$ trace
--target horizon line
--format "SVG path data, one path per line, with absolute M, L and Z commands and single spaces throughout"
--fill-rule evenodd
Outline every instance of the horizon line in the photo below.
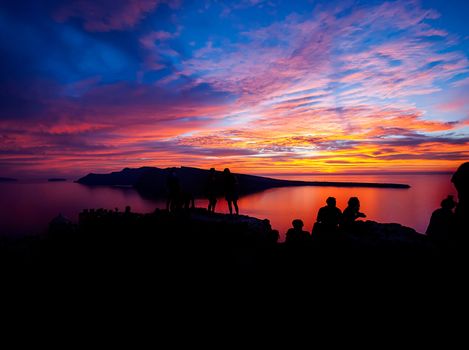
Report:
M 359 176 L 382 175 L 449 175 L 454 173 L 454 171 L 374 171 L 366 172 L 362 171 L 356 172 L 338 172 L 334 173 L 326 172 L 318 172 L 300 173 L 296 172 L 280 173 L 256 173 L 240 172 L 234 171 L 234 173 L 265 177 L 280 176 Z M 61 176 L 55 175 L 25 176 L 27 177 L 7 176 L 11 178 L 18 180 L 34 181 L 45 180 L 55 177 L 65 178 L 68 181 L 75 181 L 82 177 L 95 172 L 91 172 L 84 175 L 65 175 Z M 113 172 L 119 172 L 128 167 L 126 167 L 119 170 L 115 170 L 107 172 L 97 172 L 94 174 L 107 174 Z M 181 167 L 202 169 L 203 170 L 207 170 L 209 169 L 186 166 L 179 166 Z M 176 167 L 165 167 L 159 169 L 165 169 L 174 168 Z M 140 166 L 133 169 L 141 168 Z
M 338 176 L 361 175 L 449 175 L 454 173 L 454 171 L 389 171 L 391 172 L 385 171 L 374 171 L 369 172 L 338 172 L 334 173 L 326 172 L 296 173 L 269 173 L 255 174 L 261 176 Z

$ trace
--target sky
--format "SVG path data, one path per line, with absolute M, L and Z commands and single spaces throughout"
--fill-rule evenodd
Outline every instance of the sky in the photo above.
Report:
M 158 166 L 230 167 L 233 171 L 256 174 L 281 174 L 451 171 L 469 158 L 469 26 L 467 22 L 469 2 L 464 0 L 344 1 L 241 0 L 237 1 L 190 0 L 43 0 L 1 1 L 0 13 L 0 176 L 69 175 L 115 171 L 125 167 Z

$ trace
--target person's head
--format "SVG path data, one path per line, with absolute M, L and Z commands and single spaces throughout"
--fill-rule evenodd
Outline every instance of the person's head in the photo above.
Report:
M 230 172 L 229 168 L 225 168 L 223 172 L 225 174 L 230 174 Z
M 131 211 L 131 207 L 130 206 L 126 206 L 125 209 L 125 213 L 130 213 Z
M 326 201 L 327 205 L 330 207 L 335 207 L 336 205 L 336 198 L 332 197 L 328 197 Z
M 302 230 L 302 229 L 304 225 L 303 221 L 299 219 L 296 219 L 292 221 L 292 224 L 293 228 L 297 229 L 298 230 Z
M 456 202 L 454 200 L 452 195 L 448 195 L 447 198 L 443 199 L 441 203 L 441 206 L 442 208 L 451 210 L 452 209 L 456 206 Z
M 357 210 L 360 206 L 360 203 L 358 198 L 356 197 L 350 197 L 350 199 L 348 201 L 348 206 L 350 207 L 357 208 Z

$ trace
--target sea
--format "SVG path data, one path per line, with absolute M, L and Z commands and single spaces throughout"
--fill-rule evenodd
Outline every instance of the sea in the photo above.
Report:
M 413 228 L 420 233 L 425 233 L 432 212 L 440 206 L 440 202 L 448 195 L 454 195 L 457 200 L 456 192 L 451 182 L 451 174 L 414 175 L 381 175 L 303 175 L 277 176 L 277 178 L 296 180 L 357 182 L 398 183 L 411 185 L 408 189 L 347 187 L 316 187 L 312 186 L 276 188 L 244 196 L 239 199 L 240 214 L 270 220 L 271 226 L 279 231 L 282 241 L 293 219 L 302 219 L 305 225 L 304 229 L 310 231 L 316 218 L 319 208 L 325 205 L 326 198 L 333 195 L 337 200 L 337 206 L 343 210 L 349 198 L 354 196 L 359 198 L 361 205 L 360 211 L 366 214 L 365 220 L 371 220 L 383 223 L 397 223 Z M 86 208 L 102 208 L 123 211 L 126 206 L 130 206 L 133 212 L 148 213 L 165 206 L 165 200 L 151 200 L 143 198 L 132 188 L 90 187 L 73 182 L 19 181 L 0 183 L 0 236 L 27 236 L 43 234 L 47 229 L 49 222 L 59 214 L 68 217 L 73 222 L 77 222 L 79 212 Z M 227 201 L 220 197 L 216 207 L 217 212 L 228 213 Z M 206 199 L 196 199 L 196 207 L 206 207 L 208 203 Z

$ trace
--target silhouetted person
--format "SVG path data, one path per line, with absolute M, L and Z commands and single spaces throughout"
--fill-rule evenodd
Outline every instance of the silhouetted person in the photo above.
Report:
M 205 191 L 206 196 L 209 202 L 208 207 L 208 211 L 211 212 L 215 212 L 215 208 L 217 201 L 217 190 L 216 192 L 217 184 L 216 177 L 215 168 L 211 168 L 207 179 Z
M 455 232 L 459 239 L 467 240 L 469 235 L 469 161 L 461 165 L 454 174 L 451 179 L 458 193 L 458 203 L 455 210 L 455 215 L 456 225 Z
M 443 245 L 447 243 L 450 237 L 451 232 L 454 228 L 454 222 L 455 216 L 453 212 L 454 207 L 456 206 L 456 202 L 454 201 L 453 196 L 449 196 L 441 201 L 441 208 L 434 211 L 431 217 L 426 233 L 431 240 L 438 245 Z
M 194 209 L 195 207 L 195 200 L 193 195 L 189 192 L 184 192 L 182 193 L 182 197 L 183 205 L 185 210 Z
M 356 219 L 360 218 L 364 218 L 367 216 L 359 211 L 360 207 L 360 203 L 358 198 L 356 197 L 351 197 L 348 202 L 348 206 L 347 207 L 342 214 L 341 227 L 347 230 L 353 229 L 354 224 Z
M 167 204 L 166 206 L 168 211 L 174 211 L 178 208 L 180 204 L 181 188 L 179 180 L 174 170 L 171 170 L 167 178 L 167 184 L 166 182 L 168 195 L 167 200 Z
M 313 228 L 313 236 L 320 236 L 324 233 L 331 233 L 333 234 L 337 232 L 338 228 L 342 215 L 342 213 L 340 209 L 336 207 L 336 199 L 333 197 L 328 197 L 326 201 L 327 205 L 319 209 L 316 222 Z
M 239 196 L 238 193 L 238 182 L 235 176 L 230 171 L 228 168 L 225 168 L 223 173 L 224 178 L 223 179 L 225 198 L 228 204 L 230 214 L 232 214 L 233 208 L 232 210 L 232 205 L 234 205 L 237 216 L 239 213 L 238 205 L 237 201 Z
M 122 217 L 122 225 L 121 229 L 125 230 L 127 229 L 132 225 L 133 221 L 133 215 L 131 211 L 131 206 L 126 206 Z
M 131 207 L 130 206 L 126 206 L 125 209 L 124 214 L 126 215 L 130 215 L 131 211 Z
M 304 227 L 303 221 L 299 219 L 296 219 L 291 222 L 293 227 L 289 229 L 286 234 L 286 238 L 285 242 L 290 245 L 299 245 L 304 244 L 310 241 L 311 237 L 308 231 L 303 231 L 303 225 Z

